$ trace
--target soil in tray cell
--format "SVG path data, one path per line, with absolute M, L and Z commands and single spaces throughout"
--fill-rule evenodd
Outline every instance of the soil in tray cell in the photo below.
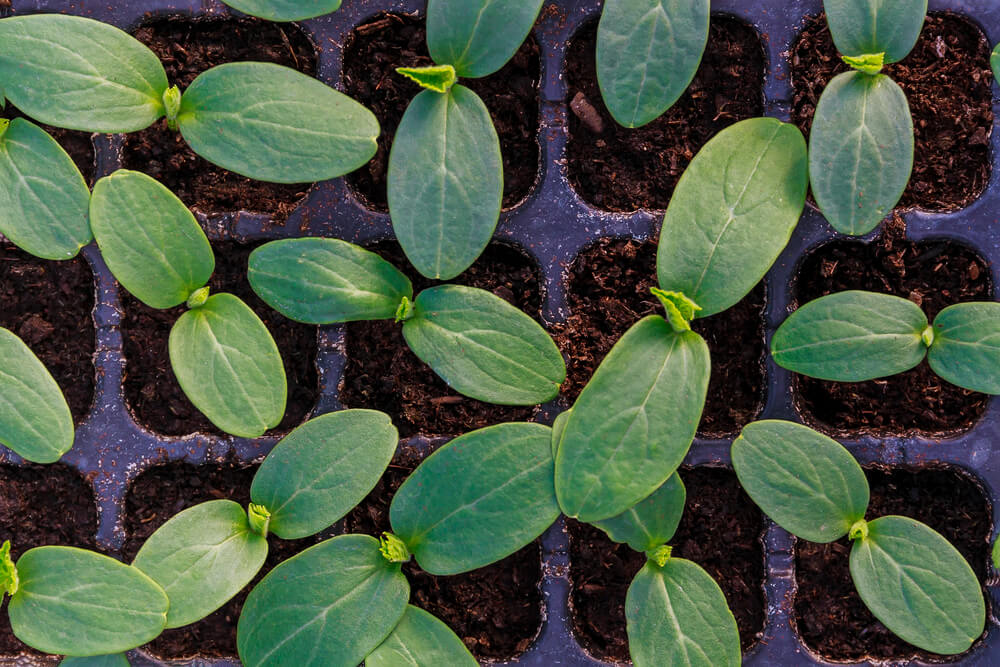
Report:
M 345 46 L 343 80 L 344 91 L 374 112 L 382 129 L 375 157 L 366 165 L 347 177 L 348 183 L 366 205 L 375 210 L 387 211 L 386 177 L 390 148 L 397 128 L 409 103 L 422 90 L 419 86 L 396 72 L 396 67 L 420 67 L 434 64 L 428 53 L 424 18 L 400 14 L 383 14 L 353 30 Z M 503 207 L 513 207 L 526 197 L 537 179 L 539 164 L 539 114 L 538 87 L 540 72 L 539 48 L 533 36 L 529 36 L 519 50 L 501 70 L 485 78 L 461 79 L 460 83 L 474 91 L 487 106 L 498 134 L 503 158 L 504 176 Z
M 762 540 L 764 517 L 740 486 L 734 472 L 720 468 L 682 468 L 680 473 L 687 492 L 685 512 L 675 535 L 669 543 L 674 548 L 673 555 L 691 560 L 702 566 L 719 584 L 737 621 L 743 650 L 747 650 L 757 642 L 764 627 L 766 603 L 762 587 L 765 573 Z M 598 528 L 567 519 L 570 542 L 570 565 L 572 624 L 577 639 L 590 654 L 602 660 L 625 661 L 629 659 L 624 606 L 628 587 L 647 559 L 645 554 L 634 551 L 627 545 L 614 543 Z
M 0 325 L 18 335 L 44 364 L 62 389 L 75 421 L 79 424 L 87 416 L 94 398 L 95 376 L 93 358 L 96 342 L 92 312 L 95 304 L 94 276 L 87 261 L 82 256 L 66 261 L 54 261 L 38 259 L 0 241 Z
M 58 128 L 38 123 L 18 110 L 11 103 L 7 102 L 6 107 L 0 110 L 0 118 L 12 120 L 19 117 L 26 118 L 38 125 L 52 136 L 69 155 L 83 175 L 88 185 L 93 186 L 96 165 L 95 158 L 95 151 L 93 143 L 93 135 L 89 133 Z
M 990 56 L 990 46 L 983 32 L 969 20 L 954 14 L 935 13 L 928 16 L 919 40 L 907 58 L 884 69 L 901 87 L 908 98 L 915 130 L 915 157 L 913 175 L 899 205 L 937 211 L 953 210 L 968 205 L 985 190 L 991 171 L 989 139 L 993 125 Z M 791 53 L 791 70 L 794 92 L 792 119 L 808 136 L 816 106 L 827 83 L 837 74 L 849 70 L 836 51 L 824 16 L 809 18 Z
M 566 402 L 573 402 L 611 348 L 636 321 L 650 314 L 663 315 L 662 306 L 649 290 L 656 285 L 656 242 L 606 238 L 600 240 L 583 251 L 569 268 L 567 294 L 571 313 L 566 322 L 553 326 L 554 335 L 567 360 L 568 377 L 562 389 Z M 711 353 L 712 367 L 708 393 L 699 432 L 703 437 L 719 437 L 736 433 L 761 411 L 764 399 L 764 286 L 762 282 L 745 298 L 727 311 L 692 322 L 692 328 L 707 340 Z
M 134 32 L 134 36 L 153 50 L 164 64 L 170 83 L 185 90 L 201 72 L 223 63 L 248 61 L 271 62 L 293 68 L 311 76 L 315 75 L 317 67 L 316 48 L 305 34 L 293 24 L 278 24 L 250 18 L 215 18 L 155 17 Z M 126 135 L 123 153 L 123 167 L 148 173 L 164 184 L 187 205 L 205 214 L 214 214 L 242 210 L 273 215 L 276 222 L 284 220 L 306 194 L 310 184 L 278 184 L 255 181 L 212 164 L 198 156 L 190 149 L 179 133 L 168 129 L 162 119 L 146 130 Z
M 388 320 L 368 322 L 357 322 L 346 324 L 346 350 L 348 358 L 340 391 L 340 400 L 346 407 L 376 409 L 389 413 L 403 438 L 418 434 L 452 436 L 500 422 L 527 420 L 534 414 L 534 407 L 493 405 L 462 396 L 454 391 L 408 348 L 401 332 L 401 325 Z M 506 300 L 532 317 L 539 319 L 542 300 L 540 270 L 524 253 L 508 245 L 493 242 L 471 268 L 450 282 L 484 289 Z M 442 283 L 424 278 L 412 268 L 398 244 L 393 241 L 384 241 L 369 247 L 406 274 L 412 282 L 415 294 L 426 288 Z
M 850 542 L 846 537 L 833 543 L 821 544 L 798 540 L 795 549 L 797 591 L 795 595 L 793 621 L 798 632 L 808 647 L 825 658 L 839 662 L 854 662 L 866 659 L 899 661 L 914 659 L 933 662 L 960 658 L 927 653 L 895 637 L 865 607 L 853 584 L 849 569 Z M 967 560 L 981 581 L 985 581 L 987 575 L 992 518 L 990 503 L 981 486 L 968 475 L 954 470 L 929 468 L 916 470 L 871 468 L 866 470 L 871 490 L 871 500 L 866 517 L 869 521 L 884 515 L 902 515 L 924 522 L 951 542 Z
M 173 325 L 187 308 L 181 306 L 168 310 L 157 310 L 144 305 L 122 288 L 120 292 L 124 312 L 122 327 L 125 360 L 124 391 L 126 402 L 137 422 L 159 435 L 178 436 L 199 432 L 221 434 L 186 398 L 171 369 L 168 350 L 168 337 Z M 246 278 L 249 254 L 260 244 L 242 244 L 231 242 L 213 242 L 217 267 L 209 283 L 212 293 L 227 292 L 237 295 L 260 317 L 275 339 L 283 360 L 288 386 L 288 398 L 285 416 L 274 432 L 283 434 L 303 422 L 316 403 L 319 391 L 316 365 L 317 345 L 317 327 L 293 322 L 270 308 L 253 292 Z
M 62 463 L 48 466 L 22 466 L 0 465 L 0 543 L 9 539 L 11 543 L 11 556 L 15 561 L 25 552 L 32 548 L 44 546 L 71 546 L 94 549 L 97 526 L 97 510 L 92 488 L 78 472 Z M 0 660 L 23 653 L 36 656 L 41 655 L 27 647 L 14 637 L 10 628 L 6 598 L 0 610 Z
M 766 62 L 760 38 L 753 28 L 733 18 L 713 14 L 708 42 L 701 65 L 687 91 L 663 116 L 640 128 L 630 129 L 618 125 L 607 110 L 598 88 L 595 58 L 597 23 L 593 22 L 584 26 L 568 44 L 566 69 L 569 140 L 567 146 L 568 175 L 571 185 L 586 202 L 600 209 L 615 211 L 632 211 L 640 209 L 665 209 L 681 175 L 698 150 L 716 133 L 739 120 L 763 115 L 763 88 Z
M 921 306 L 931 321 L 942 308 L 960 302 L 993 300 L 993 293 L 988 266 L 980 256 L 964 246 L 946 241 L 911 242 L 906 240 L 904 223 L 897 215 L 885 225 L 881 236 L 870 243 L 840 240 L 818 247 L 803 260 L 793 287 L 793 299 L 800 305 L 830 293 L 848 290 L 865 290 L 892 294 L 909 299 Z M 969 429 L 986 410 L 988 396 L 960 388 L 939 378 L 925 361 L 914 369 L 898 375 L 860 383 L 836 383 L 795 375 L 793 387 L 797 408 L 806 420 L 821 429 L 837 435 L 918 433 L 939 436 Z

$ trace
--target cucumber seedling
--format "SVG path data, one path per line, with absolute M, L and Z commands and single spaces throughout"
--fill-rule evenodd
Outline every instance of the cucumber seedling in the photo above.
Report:
M 274 22 L 283 22 L 298 21 L 321 16 L 336 11 L 341 6 L 341 0 L 221 0 L 227 5 L 243 13 Z

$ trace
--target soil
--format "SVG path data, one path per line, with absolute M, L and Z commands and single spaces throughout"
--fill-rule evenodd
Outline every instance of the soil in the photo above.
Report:
M 94 399 L 96 373 L 93 362 L 96 343 L 95 325 L 92 314 L 96 299 L 93 273 L 88 263 L 82 256 L 66 261 L 53 261 L 39 259 L 0 241 L 0 325 L 18 335 L 44 364 L 61 388 L 76 423 L 82 422 L 89 412 Z
M 764 629 L 766 603 L 763 587 L 765 573 L 762 536 L 765 528 L 763 516 L 740 486 L 734 473 L 728 469 L 707 467 L 685 468 L 680 473 L 687 492 L 687 502 L 682 520 L 672 540 L 673 556 L 686 558 L 699 564 L 718 582 L 736 619 L 744 653 L 758 641 Z M 568 519 L 571 564 L 570 568 L 572 623 L 576 637 L 590 654 L 602 660 L 623 662 L 629 659 L 624 606 L 628 587 L 647 558 L 624 544 L 615 544 L 600 529 Z
M 887 293 L 909 299 L 921 306 L 931 321 L 943 307 L 961 302 L 993 300 L 993 289 L 987 262 L 971 249 L 950 241 L 909 242 L 905 237 L 905 224 L 897 214 L 884 225 L 882 234 L 871 242 L 840 240 L 820 246 L 803 260 L 793 286 L 794 301 L 799 305 L 830 293 L 855 289 Z M 860 432 L 883 435 L 924 434 L 939 437 L 968 429 L 984 414 L 989 396 L 960 388 L 939 378 L 924 361 L 917 368 L 898 375 L 859 383 L 836 383 L 795 375 L 793 386 L 797 407 L 807 421 L 827 432 L 839 435 L 856 435 Z
M 25 552 L 34 547 L 59 545 L 94 549 L 97 526 L 97 509 L 93 491 L 90 485 L 78 472 L 63 464 L 45 466 L 22 466 L 0 465 L 0 542 L 11 540 L 11 556 L 15 561 Z M 0 611 L 0 658 L 17 655 L 22 652 L 34 656 L 41 655 L 23 644 L 12 635 L 7 612 L 7 602 L 4 598 Z
M 70 156 L 83 175 L 88 185 L 93 186 L 96 167 L 95 149 L 93 142 L 93 135 L 89 133 L 70 130 L 39 124 L 41 128 L 50 134 Z M 0 118 L 12 120 L 19 117 L 34 121 L 7 101 L 5 108 L 0 109 Z
M 157 310 L 142 304 L 122 288 L 120 292 L 124 313 L 122 323 L 125 362 L 124 391 L 126 402 L 137 422 L 159 435 L 180 436 L 198 432 L 220 435 L 220 431 L 190 403 L 178 384 L 171 368 L 168 350 L 169 333 L 174 323 L 187 310 L 183 305 L 167 310 Z M 231 242 L 213 242 L 217 268 L 209 283 L 212 293 L 229 292 L 239 297 L 259 316 L 273 336 L 283 359 L 288 385 L 287 407 L 283 420 L 271 433 L 285 433 L 303 422 L 316 403 L 319 391 L 316 363 L 317 349 L 317 327 L 292 321 L 268 307 L 253 291 L 247 280 L 248 255 L 262 243 L 242 244 Z
M 764 105 L 763 89 L 766 64 L 763 45 L 756 30 L 735 18 L 712 15 L 708 42 L 701 64 L 689 88 L 666 114 L 639 129 L 619 127 L 606 109 L 598 86 L 595 59 L 597 22 L 587 23 L 569 43 L 566 56 L 567 102 L 571 104 L 567 150 L 568 175 L 571 185 L 585 201 L 600 209 L 626 212 L 641 209 L 665 209 L 681 175 L 698 150 L 716 133 L 737 121 L 763 115 Z
M 865 607 L 853 584 L 849 569 L 850 542 L 846 537 L 830 544 L 820 544 L 799 540 L 796 546 L 796 578 L 798 590 L 795 596 L 793 622 L 807 646 L 824 657 L 837 661 L 854 662 L 869 658 L 879 661 L 928 660 L 934 662 L 956 658 L 927 653 L 895 637 Z M 869 521 L 884 515 L 903 515 L 924 522 L 947 538 L 969 562 L 979 579 L 985 581 L 987 574 L 992 518 L 992 509 L 983 488 L 967 474 L 947 469 L 928 469 L 916 470 L 871 468 L 866 470 L 871 490 L 871 500 L 866 517 Z
M 421 90 L 420 86 L 395 72 L 397 67 L 417 67 L 434 65 L 426 47 L 425 18 L 393 13 L 380 15 L 355 29 L 347 40 L 344 56 L 343 87 L 345 92 L 373 111 L 383 129 L 378 141 L 378 151 L 372 161 L 346 178 L 365 205 L 378 211 L 387 211 L 386 176 L 390 148 L 397 128 L 409 103 Z M 500 139 L 504 171 L 503 207 L 512 208 L 526 197 L 538 178 L 540 155 L 538 140 L 539 122 L 538 88 L 540 73 L 539 48 L 534 36 L 530 35 L 508 64 L 492 75 L 475 79 L 462 79 L 460 83 L 474 91 L 487 106 Z
M 183 90 L 203 71 L 227 62 L 254 61 L 278 63 L 314 77 L 317 67 L 317 50 L 308 37 L 294 24 L 280 24 L 249 18 L 191 18 L 156 16 L 135 31 L 134 36 L 149 47 L 161 58 L 171 85 L 178 85 Z M 253 180 L 218 167 L 196 155 L 177 132 L 167 129 L 166 120 L 162 119 L 146 130 L 126 135 L 123 153 L 123 167 L 148 173 L 165 185 L 191 208 L 208 215 L 242 210 L 273 215 L 274 222 L 284 221 L 304 196 L 311 184 L 275 184 Z
M 347 362 L 340 390 L 340 400 L 346 407 L 375 409 L 388 413 L 404 438 L 419 434 L 430 436 L 453 436 L 500 422 L 528 420 L 534 413 L 534 407 L 496 405 L 478 401 L 456 393 L 410 350 L 401 334 L 401 325 L 386 321 L 354 322 L 346 325 L 346 346 Z M 468 270 L 449 282 L 485 289 L 504 299 L 536 319 L 540 319 L 542 281 L 539 268 L 522 251 L 495 241 Z M 396 241 L 383 241 L 369 247 L 406 274 L 412 281 L 415 293 L 442 283 L 424 278 L 409 263 Z
M 908 98 L 915 129 L 915 158 L 912 178 L 898 206 L 937 211 L 949 211 L 967 206 L 985 190 L 991 173 L 990 137 L 993 123 L 990 59 L 991 48 L 982 30 L 965 18 L 949 13 L 934 13 L 927 16 L 921 36 L 911 53 L 901 62 L 887 66 L 883 71 L 898 83 Z M 792 117 L 807 137 L 820 95 L 831 78 L 850 68 L 839 58 L 824 16 L 807 18 L 803 30 L 791 53 L 791 73 L 794 90 Z
M 562 397 L 568 405 L 575 400 L 600 363 L 620 337 L 638 320 L 650 314 L 663 314 L 661 303 L 648 291 L 656 285 L 656 242 L 605 238 L 585 249 L 570 266 L 567 282 L 567 295 L 571 311 L 567 321 L 553 326 L 554 336 L 567 360 L 567 379 L 563 386 Z M 730 309 L 710 317 L 695 320 L 691 327 L 705 338 L 710 348 L 712 367 L 707 397 L 698 433 L 704 437 L 721 437 L 734 434 L 758 415 L 763 407 L 765 391 L 764 364 L 765 359 L 764 318 L 765 288 L 760 282 L 750 294 Z M 734 340 L 744 341 L 743 345 L 733 345 Z

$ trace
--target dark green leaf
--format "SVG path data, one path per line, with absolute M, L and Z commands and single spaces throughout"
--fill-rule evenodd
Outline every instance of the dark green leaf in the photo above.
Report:
M 321 16 L 336 11 L 341 6 L 341 0 L 223 0 L 224 3 L 244 13 L 271 21 L 280 22 L 298 21 Z
M 59 664 L 60 667 L 129 667 L 130 664 L 125 654 L 120 653 L 116 654 L 87 657 L 68 657 L 63 659 Z
M 432 59 L 440 65 L 452 65 L 459 76 L 474 78 L 487 76 L 501 69 L 513 56 L 527 37 L 539 14 L 543 0 L 463 0 L 459 3 L 452 0 L 427 0 L 427 43 Z
M 677 529 L 685 507 L 686 492 L 679 475 L 675 473 L 651 495 L 619 515 L 593 524 L 605 532 L 615 542 L 626 543 L 633 549 L 640 552 L 645 552 L 670 541 Z
M 431 614 L 417 607 L 409 605 L 400 621 L 388 638 L 365 659 L 365 667 L 478 667 L 478 663 L 458 636 L 444 623 Z
M 996 395 L 1000 393 L 1000 303 L 992 302 L 958 303 L 939 312 L 933 323 L 934 339 L 928 351 L 928 362 L 933 371 L 947 381 L 967 389 Z
M 886 63 L 897 62 L 905 58 L 915 44 L 923 26 L 927 9 L 927 0 L 824 0 L 824 8 L 832 37 L 837 48 L 843 55 L 852 56 L 867 54 L 885 53 Z

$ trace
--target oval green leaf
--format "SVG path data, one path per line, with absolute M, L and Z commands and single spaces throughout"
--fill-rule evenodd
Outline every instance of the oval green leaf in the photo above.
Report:
M 344 535 L 318 544 L 277 566 L 250 592 L 239 619 L 237 639 L 239 655 L 245 667 L 278 667 L 288 665 L 299 667 L 326 667 L 330 665 L 357 665 L 390 635 L 406 610 L 410 587 L 398 563 L 390 563 L 380 553 L 378 540 L 366 535 Z
M 315 79 L 290 68 L 270 63 L 240 62 L 217 66 L 199 75 L 183 95 L 177 121 L 181 134 L 195 152 L 216 165 L 256 180 L 283 183 L 299 183 L 327 180 L 350 172 L 367 163 L 375 153 L 380 129 L 375 115 L 356 101 Z
M 762 279 L 785 247 L 803 211 L 808 183 L 807 152 L 805 140 L 797 127 L 769 118 L 756 118 L 739 122 L 716 135 L 698 153 L 680 179 L 665 216 L 657 253 L 657 280 L 663 289 L 679 291 L 699 305 L 698 317 L 706 317 L 725 310 L 740 301 Z
M 394 534 L 405 542 L 422 569 L 434 575 L 454 575 L 491 564 L 517 551 L 541 535 L 560 516 L 553 485 L 553 462 L 551 454 L 551 428 L 537 424 L 507 423 L 476 430 L 453 440 L 430 456 L 412 473 L 395 494 L 390 509 L 390 518 Z
M 848 56 L 884 53 L 886 64 L 897 62 L 906 57 L 916 43 L 924 23 L 928 4 L 927 0 L 824 0 L 824 8 L 832 37 L 839 52 Z
M 464 0 L 460 3 L 449 0 L 427 0 L 427 43 L 432 60 L 441 65 L 452 65 L 459 76 L 473 78 L 488 76 L 502 68 L 517 51 L 527 37 L 539 14 L 543 0 Z
M 252 501 L 267 508 L 270 513 L 269 530 L 285 540 L 308 537 L 330 526 L 361 502 L 377 483 L 394 455 L 398 441 L 398 432 L 387 415 L 378 411 L 357 409 L 329 413 L 313 419 L 300 426 L 284 437 L 266 458 L 254 477 L 251 488 Z
M 678 468 L 693 441 L 705 401 L 710 370 L 709 352 L 705 341 L 695 332 L 676 333 L 661 316 L 648 316 L 629 329 L 608 354 L 578 398 L 564 433 L 556 460 L 556 490 L 563 513 L 585 522 L 595 522 L 619 515 L 658 489 Z
M 686 498 L 685 486 L 676 472 L 658 489 L 649 496 L 621 514 L 601 521 L 596 521 L 592 524 L 602 530 L 615 542 L 628 544 L 634 551 L 645 552 L 669 542 L 675 533 L 683 514 Z
M 412 300 L 413 292 L 409 279 L 391 264 L 374 253 L 342 240 L 329 238 L 300 238 L 270 242 L 254 250 L 250 255 L 248 278 L 253 289 L 269 306 L 293 320 L 310 324 L 328 324 L 393 318 L 404 296 Z
M 990 60 L 991 64 L 991 68 L 993 72 L 995 79 L 1000 79 L 1000 43 L 992 51 Z
M 120 653 L 116 654 L 87 657 L 68 657 L 63 659 L 59 664 L 60 667 L 130 667 L 130 664 L 125 654 Z
M 103 257 L 113 275 L 133 296 L 152 308 L 165 309 L 184 303 L 192 293 L 207 283 L 215 268 L 214 254 L 208 239 L 192 213 L 170 190 L 146 174 L 127 170 L 119 170 L 97 182 L 90 203 L 90 218 L 92 227 Z
M 477 259 L 493 235 L 500 215 L 503 190 L 502 158 L 497 134 L 486 106 L 474 92 L 461 85 L 454 85 L 446 95 L 424 90 L 410 103 L 398 128 L 390 154 L 388 170 L 388 202 L 395 233 L 410 262 L 425 277 L 438 279 L 451 279 L 463 272 Z
M 885 516 L 868 523 L 868 537 L 855 542 L 850 555 L 850 572 L 861 598 L 878 620 L 901 639 L 927 651 L 949 655 L 965 652 L 984 631 L 985 605 L 980 584 L 966 560 L 943 536 L 924 524 L 903 516 Z
M 933 323 L 934 339 L 928 351 L 928 362 L 933 371 L 948 382 L 970 390 L 996 395 L 1000 393 L 1000 303 L 992 302 L 958 303 L 939 312 Z
M 431 614 L 417 607 L 409 605 L 400 621 L 388 638 L 365 659 L 365 667 L 478 667 L 478 663 L 458 636 L 443 622 Z
M 225 4 L 244 13 L 270 21 L 279 22 L 299 21 L 317 17 L 336 11 L 341 6 L 341 0 L 222 0 Z
M 555 398 L 566 373 L 564 359 L 550 336 L 535 320 L 502 299 L 482 289 L 453 285 L 443 285 L 422 291 L 415 300 L 413 316 L 403 324 L 403 335 L 411 350 L 457 392 L 478 400 L 505 405 L 533 405 Z
M 237 297 L 230 294 L 217 294 L 208 298 L 204 305 L 183 314 L 174 325 L 169 336 L 169 353 L 172 367 L 185 396 L 219 429 L 236 436 L 254 438 L 280 423 L 285 411 L 287 392 L 287 383 L 280 353 L 270 333 L 254 312 Z

